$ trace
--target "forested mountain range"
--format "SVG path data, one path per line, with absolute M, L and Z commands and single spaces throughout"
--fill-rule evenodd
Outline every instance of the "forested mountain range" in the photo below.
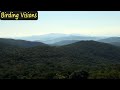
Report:
M 99 42 L 91 40 L 83 41 L 79 41 L 71 44 L 60 46 L 53 46 L 47 45 L 41 42 L 36 45 L 36 43 L 35 42 L 23 41 L 19 40 L 3 39 L 4 38 L 0 39 L 0 79 L 119 79 L 120 77 L 120 47 L 112 45 L 108 43 Z M 32 47 L 27 44 L 26 46 L 26 42 L 30 44 L 32 43 Z

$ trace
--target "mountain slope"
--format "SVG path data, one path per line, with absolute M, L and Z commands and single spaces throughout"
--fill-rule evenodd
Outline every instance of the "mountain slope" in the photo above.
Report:
M 110 44 L 117 46 L 120 46 L 120 42 L 111 42 Z
M 83 40 L 97 40 L 102 38 L 98 37 L 85 36 L 77 34 L 62 34 L 54 33 L 50 33 L 52 34 L 48 34 L 36 36 L 24 37 L 18 38 L 20 39 L 32 41 L 36 41 L 41 42 L 48 44 L 54 44 L 54 43 L 66 40 L 80 40 L 78 41 Z
M 69 35 L 69 36 L 57 38 L 49 40 L 41 41 L 47 44 L 53 44 L 57 42 L 65 41 L 70 40 L 75 40 L 79 41 L 86 40 L 98 40 L 98 38 L 97 37 L 93 37 L 81 36 Z
M 46 44 L 39 42 L 33 42 L 29 41 L 21 40 L 10 39 L 0 38 L 0 43 L 3 43 L 16 46 L 23 47 L 32 47 L 42 45 L 42 46 L 45 45 L 46 45 Z
M 112 37 L 108 38 L 99 40 L 101 42 L 109 43 L 114 42 L 120 42 L 120 37 Z
M 112 37 L 108 38 L 99 40 L 99 42 L 103 42 L 111 44 L 116 46 L 120 46 L 120 37 Z
M 61 46 L 47 46 L 49 45 L 37 46 L 28 48 L 24 48 L 14 47 L 14 45 L 11 45 L 3 43 L 0 42 L 0 67 L 0 79 L 44 79 L 63 78 L 69 78 L 69 76 L 73 75 L 74 71 L 81 70 L 85 70 L 88 72 L 90 72 L 90 77 L 93 78 L 109 78 L 107 77 L 110 76 L 111 76 L 111 70 L 112 70 L 116 73 L 115 69 L 117 72 L 118 76 L 119 74 L 118 72 L 120 71 L 119 66 L 120 68 L 120 48 L 110 44 L 93 41 L 80 41 L 78 42 L 67 45 Z M 120 78 L 115 76 L 117 75 L 113 73 L 111 78 Z M 108 76 L 105 76 L 103 77 L 103 75 L 109 75 Z M 111 65 L 114 65 L 114 67 L 111 67 Z M 103 73 L 106 71 L 108 73 Z M 105 68 L 107 67 L 108 69 Z M 110 75 L 107 74 L 109 73 Z
M 102 62 L 109 62 L 107 63 L 112 62 L 112 63 L 115 62 L 119 62 L 120 64 L 120 48 L 109 44 L 97 42 L 95 41 L 82 41 L 78 42 L 71 44 L 63 46 L 61 46 L 61 50 L 58 51 L 65 51 L 63 52 L 72 57 L 74 57 L 78 59 L 83 58 L 88 58 L 84 60 L 89 60 L 89 59 L 91 60 L 87 62 L 90 62 L 92 60 L 94 61 L 95 59 L 95 62 L 99 62 L 99 61 Z M 98 61 L 96 61 L 97 59 Z
M 73 43 L 71 44 L 58 47 L 50 46 L 43 46 L 45 47 L 40 46 L 26 49 L 23 53 L 24 55 L 22 56 L 29 56 L 26 58 L 30 58 L 27 60 L 32 60 L 36 59 L 37 63 L 39 60 L 40 62 L 44 60 L 44 62 L 48 61 L 50 62 L 59 63 L 61 62 L 62 64 L 66 64 L 66 62 L 70 64 L 70 63 L 72 64 L 73 63 L 87 65 L 94 65 L 106 63 L 106 64 L 111 63 L 120 63 L 120 48 L 109 44 L 93 41 L 81 41 L 79 42 Z M 23 59 L 25 59 L 24 57 Z
M 28 62 L 28 60 L 35 63 L 38 62 L 43 62 L 43 63 L 47 61 L 52 62 L 54 61 L 54 63 L 59 63 L 59 60 L 63 65 L 66 62 L 72 63 L 71 61 L 78 64 L 82 64 L 84 63 L 85 65 L 89 63 L 90 65 L 96 63 L 120 63 L 120 48 L 113 45 L 112 45 L 105 43 L 98 42 L 94 41 L 80 41 L 78 42 L 67 45 L 57 47 L 53 46 L 49 46 L 45 45 L 41 46 L 37 46 L 29 48 L 18 48 L 10 47 L 8 50 L 5 50 L 11 52 L 9 49 L 13 50 L 14 52 L 13 57 L 17 55 L 18 55 L 16 58 L 17 60 L 19 55 L 20 61 L 21 59 Z M 5 48 L 7 46 L 3 47 Z M 4 52 L 4 48 L 3 50 Z
M 51 45 L 55 46 L 59 46 L 71 44 L 79 41 L 80 40 L 66 40 L 58 42 L 57 42 Z

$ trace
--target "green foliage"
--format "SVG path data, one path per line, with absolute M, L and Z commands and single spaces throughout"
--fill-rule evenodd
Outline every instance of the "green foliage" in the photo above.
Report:
M 44 45 L 40 46 L 33 47 L 27 48 L 15 46 L 7 43 L 0 43 L 0 79 L 120 79 L 120 48 L 108 44 L 96 42 L 94 41 L 83 41 L 64 46 L 57 47 Z

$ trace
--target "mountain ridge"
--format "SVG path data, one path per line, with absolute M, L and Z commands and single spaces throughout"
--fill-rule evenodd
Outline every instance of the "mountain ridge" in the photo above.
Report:
M 81 41 L 67 45 L 59 46 L 40 45 L 32 47 L 26 48 L 13 47 L 15 46 L 13 45 L 11 45 L 7 44 L 0 42 L 0 79 L 71 79 L 75 74 L 73 74 L 77 71 L 79 71 L 79 77 L 81 77 L 81 73 L 82 73 L 82 77 L 84 76 L 83 71 L 88 75 L 87 78 L 93 78 L 91 79 L 98 78 L 120 78 L 119 76 L 120 74 L 119 75 L 120 68 L 119 70 L 120 64 L 120 48 L 118 47 L 107 43 L 99 42 L 91 40 L 89 41 Z
M 3 43 L 16 46 L 23 47 L 31 47 L 41 45 L 48 45 L 40 42 L 31 41 L 21 40 L 7 38 L 0 38 L 0 43 Z
M 60 41 L 67 40 L 97 40 L 102 38 L 98 37 L 94 37 L 85 35 L 73 34 L 63 34 L 55 33 L 51 33 L 49 34 L 41 35 L 37 36 L 39 35 L 35 36 L 27 37 L 20 38 L 19 36 L 19 39 L 27 40 L 31 41 L 35 41 L 42 42 L 48 44 L 53 44 Z

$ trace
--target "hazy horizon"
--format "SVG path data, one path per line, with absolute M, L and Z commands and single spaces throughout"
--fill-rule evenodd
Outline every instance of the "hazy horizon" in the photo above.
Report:
M 111 37 L 115 37 L 115 36 L 119 37 L 120 33 L 120 11 L 38 11 L 38 20 L 24 21 L 25 20 L 21 21 L 7 21 L 1 20 L 0 23 L 0 28 L 1 26 L 0 33 L 0 37 L 7 38 L 22 37 L 26 37 L 31 36 L 48 34 L 52 33 L 69 34 L 78 34 L 88 36 L 96 36 L 100 37 L 102 36 Z
M 29 37 L 40 36 L 49 35 L 53 35 L 57 34 L 55 35 L 62 34 L 69 36 L 71 35 L 75 36 L 79 36 L 88 37 L 86 36 L 91 37 L 120 37 L 120 36 L 109 36 L 105 35 L 107 36 L 100 35 L 102 36 L 90 35 L 86 35 L 74 33 L 69 34 L 61 33 L 48 33 L 44 34 L 34 35 L 25 36 L 21 36 L 13 37 L 14 38 L 20 38 Z M 8 36 L 8 38 L 9 38 L 9 37 Z

